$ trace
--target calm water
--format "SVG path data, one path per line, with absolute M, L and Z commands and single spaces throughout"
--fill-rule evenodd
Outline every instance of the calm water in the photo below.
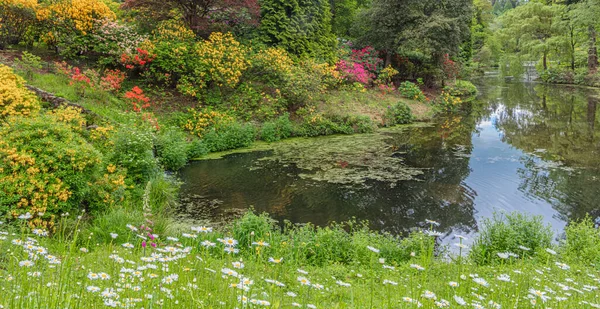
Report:
M 371 135 L 332 137 L 278 143 L 273 150 L 228 155 L 222 159 L 194 162 L 182 172 L 183 194 L 191 202 L 183 210 L 194 216 L 217 219 L 250 207 L 270 213 L 276 219 L 302 223 L 311 222 L 319 225 L 356 218 L 369 220 L 375 229 L 401 233 L 420 225 L 426 218 L 442 222 L 440 230 L 449 233 L 473 234 L 484 219 L 498 210 L 517 210 L 539 215 L 557 231 L 563 230 L 567 220 L 579 218 L 589 213 L 595 218 L 600 217 L 600 118 L 598 92 L 589 89 L 519 83 L 503 84 L 492 78 L 480 81 L 480 94 L 468 114 L 438 120 L 430 125 L 391 130 Z

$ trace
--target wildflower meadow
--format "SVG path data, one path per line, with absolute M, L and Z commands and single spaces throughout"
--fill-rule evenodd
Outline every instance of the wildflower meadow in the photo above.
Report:
M 0 238 L 0 249 L 4 253 L 0 259 L 0 308 L 256 308 L 261 307 L 286 308 L 600 308 L 600 274 L 595 266 L 581 263 L 567 264 L 563 262 L 564 246 L 536 249 L 520 246 L 513 252 L 498 252 L 487 265 L 474 264 L 468 253 L 467 238 L 459 235 L 446 235 L 435 231 L 438 222 L 427 220 L 421 230 L 403 239 L 370 231 L 365 225 L 354 222 L 322 228 L 309 225 L 278 227 L 267 217 L 249 213 L 228 227 L 217 229 L 197 225 L 173 235 L 154 235 L 151 227 L 127 225 L 125 234 L 110 233 L 110 241 L 102 244 L 90 242 L 94 235 L 86 235 L 79 219 L 62 217 L 57 231 L 52 235 L 41 229 L 30 230 L 24 226 L 20 231 L 7 225 Z M 441 236 L 453 239 L 452 250 L 444 250 L 438 241 Z M 584 222 L 585 228 L 595 229 Z M 64 222 L 75 222 L 67 227 Z

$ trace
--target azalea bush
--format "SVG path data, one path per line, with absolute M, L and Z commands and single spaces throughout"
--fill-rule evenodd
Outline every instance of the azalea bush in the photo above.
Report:
M 16 117 L 9 126 L 0 126 L 0 213 L 13 220 L 28 213 L 33 217 L 27 222 L 32 226 L 40 226 L 52 229 L 56 215 L 79 208 L 82 204 L 93 200 L 94 188 L 93 183 L 101 178 L 102 155 L 79 134 L 73 128 L 74 117 L 62 113 L 41 115 L 31 118 Z
M 0 118 L 3 118 L 11 116 L 31 116 L 40 111 L 41 106 L 36 96 L 25 87 L 25 80 L 15 74 L 13 70 L 7 66 L 0 64 L 0 79 L 3 83 L 0 83 Z
M 124 94 L 124 98 L 130 103 L 134 112 L 142 112 L 142 110 L 147 109 L 150 105 L 150 99 L 145 95 L 143 90 L 137 86 L 135 86 L 129 91 Z
M 102 26 L 97 20 L 116 20 L 116 15 L 103 1 L 97 0 L 59 0 L 45 4 L 36 11 L 39 24 L 40 39 L 49 46 L 53 47 L 64 56 L 72 58 L 82 55 L 91 51 L 98 45 L 94 37 Z
M 434 107 L 438 110 L 442 112 L 450 112 L 457 111 L 462 105 L 463 101 L 458 97 L 453 96 L 445 91 L 441 91 L 443 92 L 436 98 Z
M 337 64 L 337 69 L 341 74 L 343 79 L 351 83 L 357 82 L 367 86 L 371 84 L 376 77 L 377 72 L 379 71 L 382 60 L 377 55 L 377 53 L 374 48 L 368 46 L 361 49 L 353 49 L 351 43 L 346 43 L 342 46 L 340 58 Z
M 414 122 L 414 117 L 410 108 L 406 103 L 401 101 L 387 108 L 383 118 L 384 125 L 389 126 L 400 124 L 408 124 Z

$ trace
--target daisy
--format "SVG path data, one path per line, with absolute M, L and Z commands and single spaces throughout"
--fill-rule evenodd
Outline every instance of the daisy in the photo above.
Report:
M 488 283 L 485 279 L 481 278 L 475 278 L 472 280 L 476 283 L 486 287 L 490 285 Z
M 421 296 L 424 298 L 431 299 L 436 299 L 436 297 L 435 293 L 431 292 L 432 291 L 425 290 Z
M 33 262 L 28 260 L 23 260 L 25 261 L 20 261 L 19 264 L 20 267 L 31 267 L 35 264 Z
M 241 262 L 232 262 L 233 269 L 234 268 L 238 269 L 242 269 L 244 268 L 244 264 Z
M 261 241 L 256 242 L 252 242 L 252 245 L 254 245 L 262 247 L 269 247 L 270 245 L 270 244 L 261 240 Z
M 309 286 L 311 285 L 309 280 L 305 277 L 300 276 L 296 279 L 300 282 L 301 285 Z
M 283 260 L 283 258 L 275 259 L 271 257 L 268 260 L 269 262 L 277 264 L 281 263 Z
M 238 241 L 232 238 L 231 238 L 228 237 L 223 239 L 223 244 L 227 245 L 225 246 L 233 247 L 237 245 L 238 243 Z
M 376 253 L 380 253 L 380 250 L 371 246 L 367 246 L 367 250 L 368 249 L 373 252 Z
M 459 283 L 457 282 L 452 281 L 448 283 L 450 284 L 449 285 L 454 288 L 459 286 Z

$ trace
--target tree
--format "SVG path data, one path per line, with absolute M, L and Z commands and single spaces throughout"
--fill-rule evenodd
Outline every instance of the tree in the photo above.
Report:
M 241 1 L 229 0 L 126 0 L 122 7 L 126 9 L 134 10 L 143 17 L 138 19 L 150 20 L 154 23 L 158 21 L 162 21 L 175 18 L 180 18 L 191 29 L 198 35 L 207 38 L 214 30 L 224 31 L 224 28 L 233 28 L 242 25 L 258 26 L 260 9 L 258 4 L 258 0 L 245 0 Z
M 261 8 L 261 14 L 260 37 L 263 42 L 271 46 L 279 46 L 298 58 L 315 57 L 332 63 L 335 57 L 334 51 L 336 44 L 336 40 L 331 30 L 331 14 L 329 0 L 263 0 L 260 2 Z
M 539 3 L 527 3 L 529 4 L 519 6 L 503 15 L 500 19 L 502 29 L 500 34 L 505 42 L 505 51 L 527 55 L 531 57 L 542 57 L 543 70 L 547 70 L 548 66 L 548 56 L 552 48 L 556 42 L 552 40 L 553 37 L 560 34 L 562 30 L 557 20 L 564 8 L 562 5 L 554 5 L 550 6 Z
M 588 36 L 588 70 L 590 74 L 596 73 L 598 66 L 597 37 L 597 32 L 600 21 L 600 0 L 583 0 L 578 3 L 573 4 L 574 9 L 571 12 L 571 16 L 577 25 L 586 29 Z
M 386 66 L 389 62 L 391 53 L 410 54 L 419 54 L 425 56 L 435 67 L 440 68 L 444 60 L 444 55 L 456 56 L 462 43 L 470 39 L 470 26 L 472 19 L 473 9 L 472 0 L 405 0 L 401 1 L 393 0 L 376 0 L 366 16 L 371 28 L 366 33 L 366 41 L 376 48 L 387 52 Z

